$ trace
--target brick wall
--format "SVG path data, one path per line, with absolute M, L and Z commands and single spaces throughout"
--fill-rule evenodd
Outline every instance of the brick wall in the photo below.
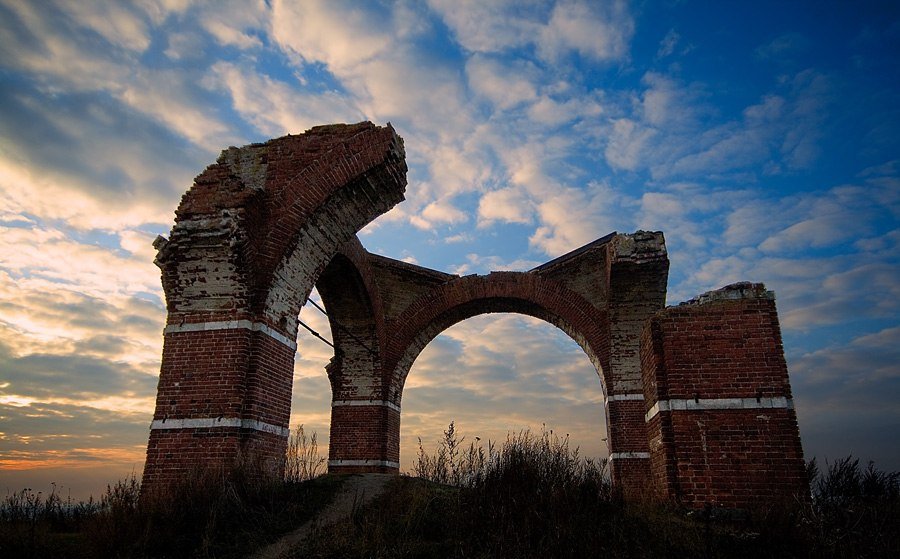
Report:
M 287 440 L 298 313 L 317 279 L 342 245 L 351 248 L 356 231 L 403 199 L 406 169 L 402 141 L 391 128 L 362 124 L 316 127 L 304 134 L 224 151 L 217 161 L 198 176 L 176 211 L 176 223 L 168 239 L 158 238 L 155 244 L 168 311 L 156 409 L 149 439 L 143 486 L 149 490 L 162 489 L 183 479 L 189 470 L 206 469 L 227 473 L 242 465 L 259 475 L 279 475 Z
M 631 497 L 648 491 L 692 505 L 745 506 L 754 498 L 779 495 L 800 486 L 802 459 L 774 302 L 761 286 L 745 284 L 710 293 L 688 304 L 659 312 L 665 301 L 668 261 L 663 236 L 660 232 L 613 233 L 530 271 L 460 277 L 367 253 L 354 234 L 404 198 L 406 168 L 402 141 L 391 128 L 364 124 L 317 127 L 304 134 L 228 150 L 199 176 L 182 200 L 170 238 L 155 241 L 168 311 L 157 403 L 150 434 L 144 478 L 146 488 L 163 488 L 200 468 L 227 473 L 242 464 L 260 475 L 279 475 L 287 437 L 298 313 L 316 283 L 329 316 L 336 353 L 326 369 L 333 388 L 329 467 L 334 472 L 398 471 L 401 392 L 411 365 L 428 342 L 452 324 L 486 312 L 513 312 L 537 317 L 562 329 L 585 350 L 603 383 L 613 481 Z
M 774 299 L 761 284 L 738 284 L 705 294 L 694 301 L 659 312 L 648 323 L 641 337 L 641 358 L 652 480 L 658 496 L 695 508 L 710 506 L 747 509 L 806 492 L 804 464 Z

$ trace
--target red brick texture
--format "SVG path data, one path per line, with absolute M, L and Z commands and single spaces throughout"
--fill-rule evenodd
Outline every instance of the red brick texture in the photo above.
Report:
M 280 475 L 287 438 L 298 313 L 320 275 L 342 245 L 352 246 L 356 232 L 404 198 L 406 168 L 402 141 L 391 128 L 364 123 L 318 127 L 298 136 L 288 136 L 260 144 L 225 150 L 216 162 L 195 179 L 194 186 L 184 195 L 169 239 L 158 238 L 156 243 L 168 313 L 157 400 L 144 473 L 144 487 L 151 490 L 181 481 L 189 469 L 210 469 L 227 473 L 242 465 L 261 476 Z
M 201 469 L 226 474 L 244 466 L 254 476 L 280 476 L 287 437 L 299 311 L 316 285 L 328 316 L 336 353 L 326 368 L 333 394 L 328 468 L 334 472 L 398 472 L 400 456 L 399 439 L 403 385 L 416 357 L 435 336 L 459 321 L 484 313 L 509 312 L 534 316 L 560 328 L 579 344 L 595 367 L 606 397 L 607 436 L 613 481 L 629 497 L 653 493 L 691 505 L 745 506 L 751 498 L 776 495 L 799 487 L 803 468 L 799 442 L 774 304 L 759 286 L 716 291 L 684 306 L 664 310 L 669 261 L 661 232 L 613 233 L 529 271 L 460 277 L 368 253 L 354 236 L 361 228 L 402 200 L 407 182 L 402 141 L 391 128 L 364 123 L 317 127 L 303 134 L 224 151 L 183 197 L 170 238 L 155 241 L 168 311 L 156 408 L 148 445 L 143 487 L 162 489 Z M 730 409 L 708 408 L 710 402 L 726 402 Z
M 707 506 L 746 509 L 807 493 L 802 452 L 774 300 L 761 284 L 737 284 L 704 295 L 697 300 L 659 312 L 646 325 L 641 338 L 641 358 L 653 485 L 659 496 L 695 508 Z

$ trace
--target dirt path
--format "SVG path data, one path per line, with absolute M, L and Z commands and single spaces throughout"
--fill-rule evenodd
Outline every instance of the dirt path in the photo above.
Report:
M 288 553 L 300 546 L 313 529 L 328 526 L 349 517 L 355 508 L 365 506 L 384 492 L 389 481 L 397 477 L 393 474 L 357 474 L 349 476 L 344 482 L 334 498 L 318 515 L 295 530 L 285 535 L 278 541 L 259 551 L 251 557 L 255 559 L 279 559 L 286 557 Z

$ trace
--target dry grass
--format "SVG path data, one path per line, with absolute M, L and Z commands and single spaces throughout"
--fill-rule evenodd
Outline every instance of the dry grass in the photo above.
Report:
M 429 456 L 421 447 L 412 473 L 418 478 L 400 478 L 384 497 L 350 521 L 321 532 L 298 557 L 342 558 L 347 557 L 468 557 L 515 558 L 536 557 L 895 557 L 900 545 L 900 520 L 897 473 L 881 473 L 871 465 L 863 470 L 851 457 L 833 464 L 821 475 L 811 462 L 812 502 L 798 501 L 788 508 L 759 508 L 747 516 L 727 518 L 681 510 L 658 504 L 624 502 L 611 488 L 604 463 L 584 459 L 562 439 L 547 431 L 510 434 L 504 443 L 481 445 L 477 439 L 466 446 L 451 422 L 438 449 Z
M 620 499 L 610 486 L 605 463 L 586 460 L 551 432 L 510 434 L 503 444 L 482 443 L 477 439 L 466 445 L 451 423 L 440 448 L 431 456 L 421 450 L 413 472 L 420 478 L 399 477 L 379 500 L 353 512 L 351 519 L 314 533 L 297 557 L 343 558 L 412 557 L 516 557 L 895 557 L 900 545 L 900 473 L 884 473 L 851 457 L 828 464 L 822 473 L 813 460 L 809 465 L 812 500 L 784 508 L 761 508 L 739 522 L 650 504 L 630 504 Z M 109 486 L 101 499 L 78 503 L 60 497 L 55 490 L 46 495 L 27 489 L 6 496 L 0 504 L 0 557 L 142 557 L 243 557 L 310 519 L 330 501 L 342 479 L 324 475 L 309 481 L 262 482 L 252 477 L 226 479 L 200 472 L 161 498 L 140 498 L 140 485 L 134 477 Z M 291 480 L 313 476 L 323 464 L 315 451 L 315 436 L 305 436 L 302 429 L 295 432 L 288 463 L 295 459 Z

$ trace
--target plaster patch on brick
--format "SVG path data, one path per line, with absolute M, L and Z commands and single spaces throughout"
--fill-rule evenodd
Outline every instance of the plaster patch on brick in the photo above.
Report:
M 217 162 L 226 164 L 233 173 L 241 178 L 241 182 L 245 187 L 261 192 L 265 187 L 266 173 L 268 166 L 264 156 L 266 155 L 266 144 L 253 144 L 242 148 L 230 147 L 222 152 Z
M 794 409 L 793 400 L 785 397 L 764 397 L 760 398 L 729 398 L 707 399 L 679 399 L 663 400 L 656 402 L 646 414 L 644 421 L 648 422 L 661 412 L 678 411 L 718 410 L 741 409 Z
M 376 406 L 387 407 L 400 413 L 401 409 L 400 406 L 392 402 L 383 400 L 336 400 L 332 402 L 332 407 L 349 406 Z
M 164 330 L 164 334 L 183 332 L 208 331 L 234 329 L 244 329 L 263 333 L 293 350 L 297 350 L 297 343 L 263 323 L 246 320 L 237 320 L 235 321 L 220 321 L 196 323 L 175 324 L 166 326 Z
M 604 398 L 604 404 L 608 405 L 609 402 L 624 401 L 643 401 L 645 396 L 641 393 L 628 393 L 626 394 L 614 394 Z
M 286 427 L 282 427 L 259 421 L 239 418 L 192 418 L 188 419 L 165 419 L 152 421 L 151 426 L 151 430 L 209 429 L 210 428 L 236 428 L 251 429 L 257 431 L 273 434 L 286 437 L 290 434 L 290 429 Z
M 650 459 L 650 452 L 614 452 L 609 455 L 609 461 L 625 459 Z

